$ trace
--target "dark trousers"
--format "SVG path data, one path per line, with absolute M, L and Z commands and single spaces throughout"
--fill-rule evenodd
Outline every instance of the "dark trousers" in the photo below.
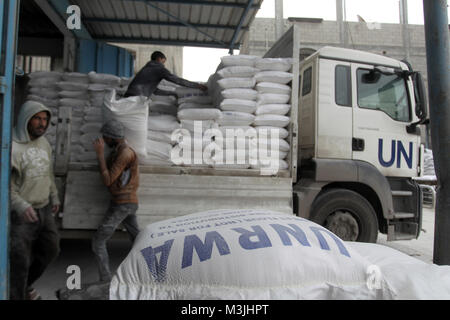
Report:
M 50 205 L 40 209 L 35 209 L 40 221 L 33 223 L 25 223 L 16 212 L 12 212 L 11 217 L 10 237 L 11 241 L 10 246 L 10 300 L 22 300 L 27 299 L 27 290 L 44 272 L 47 267 L 59 254 L 60 249 L 59 244 L 59 236 Z
M 99 269 L 100 281 L 110 281 L 112 276 L 110 271 L 109 258 L 106 245 L 107 241 L 111 238 L 118 226 L 122 223 L 129 234 L 131 239 L 133 242 L 139 232 L 139 230 L 136 218 L 136 212 L 138 208 L 138 205 L 133 203 L 123 204 L 115 204 L 112 201 L 97 231 L 92 240 L 92 249 L 95 255 Z

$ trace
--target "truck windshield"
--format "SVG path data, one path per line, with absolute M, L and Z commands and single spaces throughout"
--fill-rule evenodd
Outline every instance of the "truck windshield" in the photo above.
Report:
M 357 88 L 358 94 L 358 106 L 361 108 L 377 110 L 383 111 L 396 121 L 410 122 L 410 116 L 409 99 L 405 80 L 397 75 L 388 75 L 380 74 L 380 78 L 376 77 L 374 81 L 368 81 L 364 79 L 375 77 L 370 77 L 370 70 L 362 69 L 358 69 L 357 74 L 358 84 Z

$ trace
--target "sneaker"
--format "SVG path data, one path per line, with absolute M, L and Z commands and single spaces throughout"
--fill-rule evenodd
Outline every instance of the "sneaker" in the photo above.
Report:
M 42 298 L 38 292 L 33 288 L 29 288 L 27 293 L 28 295 L 28 300 L 42 300 Z

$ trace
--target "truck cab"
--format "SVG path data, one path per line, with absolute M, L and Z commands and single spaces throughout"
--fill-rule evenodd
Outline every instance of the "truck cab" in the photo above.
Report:
M 345 240 L 375 242 L 379 231 L 388 235 L 388 240 L 409 239 L 419 237 L 422 209 L 421 190 L 413 178 L 420 176 L 423 169 L 423 146 L 418 125 L 426 119 L 426 107 L 423 97 L 423 87 L 420 75 L 412 71 L 407 63 L 376 54 L 343 48 L 324 47 L 304 60 L 299 65 L 298 115 L 299 135 L 298 157 L 300 164 L 298 183 L 294 187 L 298 201 L 298 214 L 325 226 Z

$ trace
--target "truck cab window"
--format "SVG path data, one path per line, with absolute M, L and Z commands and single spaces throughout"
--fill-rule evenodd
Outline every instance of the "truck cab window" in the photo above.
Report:
M 374 76 L 373 71 L 362 69 L 358 69 L 357 74 L 357 78 L 358 82 L 357 86 L 358 100 L 358 106 L 361 108 L 377 110 L 383 111 L 393 119 L 399 121 L 406 122 L 410 121 L 409 97 L 407 92 L 406 81 L 402 78 L 395 74 L 389 75 L 378 73 Z
M 336 66 L 335 73 L 335 101 L 337 105 L 343 106 L 347 106 L 351 107 L 352 105 L 351 77 L 351 70 L 349 66 L 344 66 L 340 65 Z
M 311 92 L 312 84 L 312 67 L 310 67 L 304 71 L 303 76 L 302 97 L 303 96 L 305 96 Z

